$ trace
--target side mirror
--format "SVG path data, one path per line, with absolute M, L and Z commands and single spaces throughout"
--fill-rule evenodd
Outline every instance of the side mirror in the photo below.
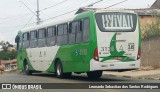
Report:
M 19 50 L 19 47 L 20 37 L 17 35 L 15 39 L 15 43 L 17 43 L 17 50 Z

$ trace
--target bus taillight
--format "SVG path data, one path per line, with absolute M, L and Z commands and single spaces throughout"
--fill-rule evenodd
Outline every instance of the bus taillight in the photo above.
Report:
M 95 47 L 94 54 L 94 60 L 99 61 L 98 53 L 98 49 L 96 48 Z
M 137 59 L 140 59 L 141 49 L 139 47 L 138 50 Z

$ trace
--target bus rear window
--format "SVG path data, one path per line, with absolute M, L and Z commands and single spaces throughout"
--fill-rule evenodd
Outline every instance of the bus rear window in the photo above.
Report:
M 137 16 L 136 14 L 128 13 L 112 12 L 107 12 L 105 13 L 97 13 L 96 15 L 96 19 L 99 29 L 104 32 L 130 32 L 135 30 L 137 21 Z

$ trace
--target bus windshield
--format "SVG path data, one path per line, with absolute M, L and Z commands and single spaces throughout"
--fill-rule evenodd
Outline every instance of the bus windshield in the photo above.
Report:
M 99 29 L 104 32 L 131 32 L 135 30 L 137 22 L 137 15 L 135 14 L 129 13 L 113 12 L 108 12 L 104 13 L 96 13 L 96 19 Z

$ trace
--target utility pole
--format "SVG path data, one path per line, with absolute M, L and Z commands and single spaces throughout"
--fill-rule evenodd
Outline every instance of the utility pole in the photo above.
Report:
M 16 1 L 20 2 L 30 11 L 37 17 L 37 26 L 40 22 L 40 18 L 39 15 L 40 17 L 39 11 L 40 13 L 39 8 L 39 0 L 37 0 L 37 9 L 36 13 L 29 8 L 23 1 L 19 0 Z
M 40 17 L 39 10 L 39 0 L 37 0 L 37 12 L 36 10 L 37 16 L 36 14 L 37 18 L 37 26 L 40 22 L 40 18 L 39 15 Z

